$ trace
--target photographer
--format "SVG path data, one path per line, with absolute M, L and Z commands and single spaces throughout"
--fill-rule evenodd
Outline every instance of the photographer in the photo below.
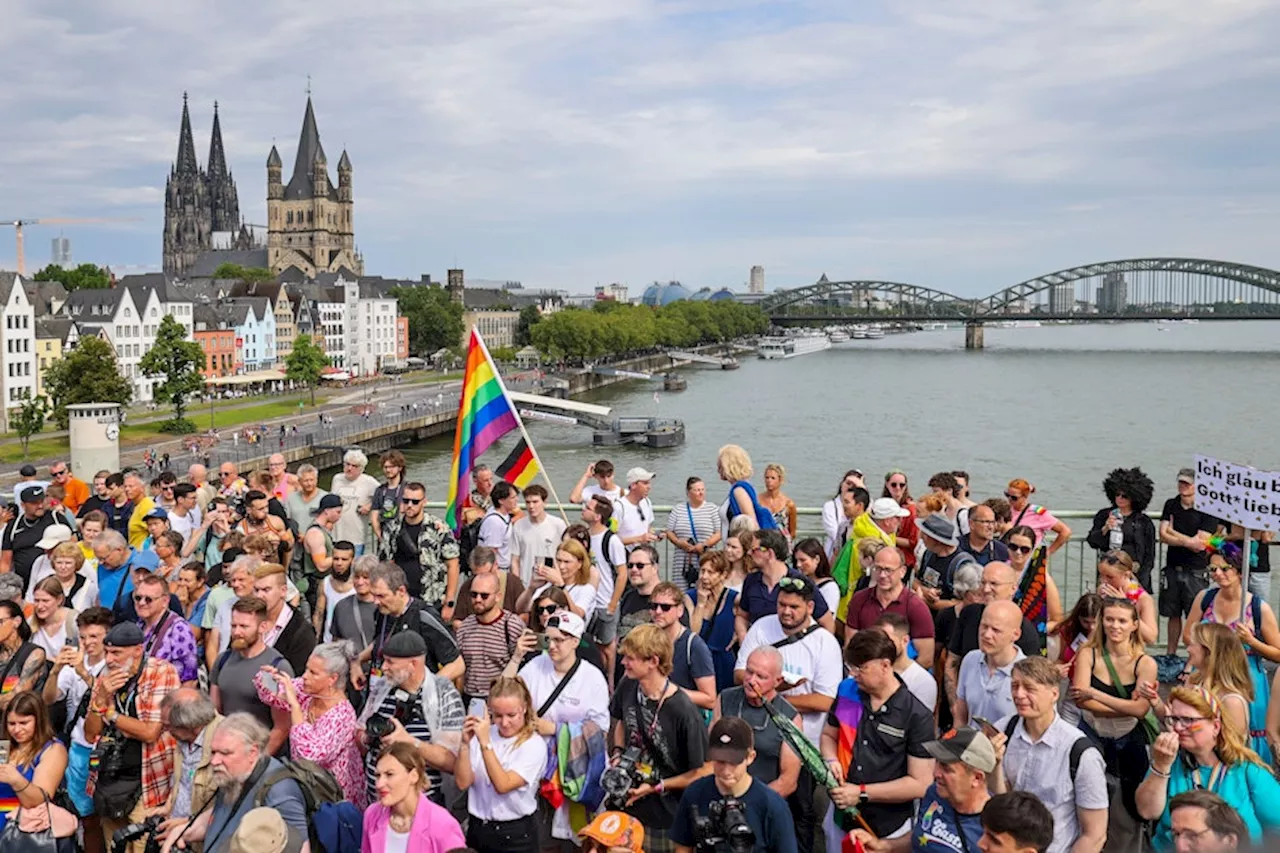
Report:
M 756 758 L 751 725 L 739 717 L 723 717 L 712 726 L 707 756 L 713 767 L 713 775 L 693 782 L 683 794 L 669 835 L 677 853 L 728 851 L 735 853 L 797 853 L 797 842 L 790 810 L 782 797 L 749 774 L 748 768 Z
M 96 769 L 92 763 L 87 786 L 107 840 L 117 830 L 161 810 L 167 802 L 173 781 L 170 756 L 175 747 L 173 735 L 163 730 L 161 704 L 167 695 L 181 687 L 176 669 L 165 660 L 145 657 L 143 632 L 133 623 L 116 624 L 105 636 L 106 667 L 94 683 L 85 724 L 85 740 L 95 743 Z M 131 843 L 129 853 L 143 853 L 144 840 Z
M 613 762 L 600 781 L 609 795 L 605 806 L 614 807 L 615 792 L 605 777 L 626 773 L 625 811 L 640 819 L 646 829 L 644 849 L 650 853 L 670 849 L 669 833 L 679 801 L 679 793 L 701 776 L 706 750 L 706 731 L 700 711 L 682 690 L 671 682 L 673 646 L 666 633 L 654 624 L 636 626 L 621 643 L 620 650 L 625 675 L 609 703 L 613 722 L 611 736 Z
M 435 610 L 409 594 L 405 572 L 394 563 L 382 563 L 370 573 L 371 590 L 377 609 L 372 642 L 360 655 L 359 666 L 352 669 L 352 683 L 358 690 L 366 687 L 364 667 L 367 663 L 371 675 L 383 674 L 385 646 L 394 636 L 404 632 L 415 633 L 423 640 L 429 671 L 451 681 L 464 675 L 465 665 L 452 633 Z
M 378 796 L 376 788 L 377 766 L 382 746 L 399 742 L 408 743 L 418 750 L 426 765 L 427 796 L 438 805 L 445 805 L 441 782 L 441 773 L 453 773 L 464 720 L 464 707 L 460 694 L 450 681 L 427 671 L 427 647 L 421 636 L 412 631 L 403 631 L 390 638 L 383 649 L 383 676 L 380 687 L 371 689 L 368 703 L 360 719 L 365 723 L 365 731 L 356 735 L 366 753 L 365 762 L 366 785 L 369 803 L 376 801 Z

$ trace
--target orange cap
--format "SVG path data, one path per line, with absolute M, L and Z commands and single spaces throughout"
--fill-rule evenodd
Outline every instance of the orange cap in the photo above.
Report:
M 644 836 L 644 826 L 635 818 L 625 813 L 614 811 L 608 811 L 600 814 L 589 824 L 579 832 L 580 837 L 593 839 L 607 847 L 620 847 L 629 848 L 636 853 L 641 853 Z

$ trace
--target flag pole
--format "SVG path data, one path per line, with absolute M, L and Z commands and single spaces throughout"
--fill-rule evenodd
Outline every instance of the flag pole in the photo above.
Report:
M 478 329 L 472 329 L 499 386 L 504 398 L 510 406 L 520 432 L 534 459 L 538 466 L 539 472 L 546 483 L 553 498 L 566 525 L 570 524 L 564 507 L 557 494 L 546 467 L 542 462 L 515 405 L 511 398 L 503 380 Z

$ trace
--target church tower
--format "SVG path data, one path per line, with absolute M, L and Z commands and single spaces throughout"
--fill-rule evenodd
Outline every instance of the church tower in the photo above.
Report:
M 212 217 L 207 193 L 206 180 L 196 158 L 186 94 L 184 92 L 179 144 L 176 161 L 166 182 L 163 251 L 163 269 L 167 275 L 182 276 L 190 269 L 199 254 L 211 249 Z
M 237 232 L 241 225 L 237 191 L 231 174 L 227 167 L 218 112 L 218 105 L 215 101 L 212 133 L 209 154 L 206 169 L 207 180 L 206 184 L 211 212 L 212 232 Z
M 268 184 L 268 263 L 273 272 L 278 273 L 295 266 L 310 278 L 323 271 L 335 272 L 344 269 L 363 275 L 363 262 L 355 250 L 353 226 L 352 164 L 345 150 L 338 163 L 338 183 L 335 188 L 327 170 L 327 158 L 320 140 L 312 102 L 308 95 L 292 175 L 287 184 L 283 183 L 281 158 L 274 145 L 267 160 Z

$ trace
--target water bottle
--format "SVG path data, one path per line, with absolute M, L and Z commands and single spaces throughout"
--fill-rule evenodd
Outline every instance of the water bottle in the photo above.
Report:
M 1122 515 L 1118 509 L 1112 509 L 1112 517 L 1118 522 L 1109 532 L 1109 550 L 1116 551 L 1121 550 L 1123 542 Z

